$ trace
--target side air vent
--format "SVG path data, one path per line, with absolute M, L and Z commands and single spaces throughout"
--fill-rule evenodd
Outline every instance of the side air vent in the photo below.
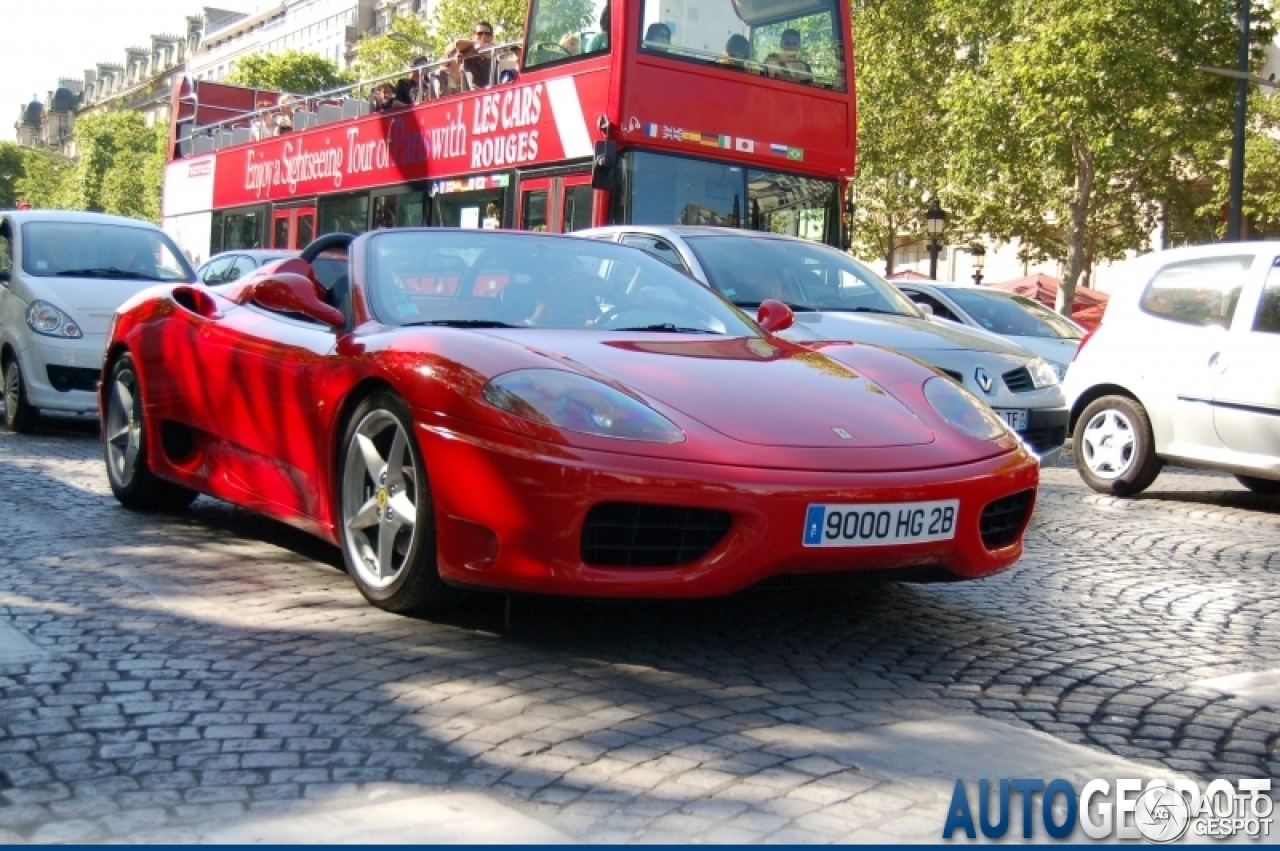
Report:
M 1002 377 L 1009 390 L 1016 393 L 1030 391 L 1034 389 L 1034 384 L 1028 368 L 1022 367 L 1012 370 L 1004 373 Z
M 582 559 L 588 565 L 615 567 L 666 567 L 689 563 L 704 555 L 720 542 L 731 526 L 732 520 L 728 512 L 706 509 L 627 503 L 604 503 L 592 507 L 585 520 L 581 542 Z
M 980 519 L 980 531 L 983 542 L 987 549 L 994 550 L 1007 546 L 1016 541 L 1028 518 L 1033 501 L 1034 491 L 1029 489 L 995 501 L 989 504 L 983 509 Z

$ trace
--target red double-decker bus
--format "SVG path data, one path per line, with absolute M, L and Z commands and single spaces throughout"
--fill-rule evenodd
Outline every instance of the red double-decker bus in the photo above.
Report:
M 317 235 L 399 226 L 498 227 L 565 232 L 601 224 L 711 224 L 795 234 L 832 244 L 843 241 L 840 197 L 855 165 L 855 104 L 848 3 L 834 0 L 594 0 L 531 0 L 523 42 L 482 51 L 477 62 L 412 69 L 387 81 L 413 93 L 409 106 L 372 113 L 364 95 L 374 82 L 306 98 L 187 79 L 175 90 L 163 207 L 165 227 L 197 263 L 227 249 L 301 247 Z M 291 111 L 291 131 L 272 134 L 272 118 Z

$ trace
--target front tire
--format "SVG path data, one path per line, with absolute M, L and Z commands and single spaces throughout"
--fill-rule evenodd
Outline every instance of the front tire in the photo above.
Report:
M 1247 475 L 1237 474 L 1235 477 L 1239 483 L 1254 493 L 1269 495 L 1280 494 L 1280 481 L 1256 477 Z
M 197 496 L 196 492 L 159 478 L 150 471 L 147 458 L 148 434 L 142 412 L 141 390 L 132 358 L 127 353 L 117 360 L 110 371 L 109 392 L 103 424 L 103 445 L 110 487 L 117 500 L 127 509 L 143 511 L 179 511 L 188 507 Z
M 34 432 L 39 416 L 39 410 L 28 402 L 25 380 L 16 354 L 5 364 L 3 372 L 5 412 L 5 427 L 15 433 L 28 434 Z
M 404 614 L 442 610 L 458 603 L 466 594 L 449 586 L 439 577 L 433 502 L 421 452 L 414 434 L 410 413 L 403 401 L 391 393 L 379 392 L 364 400 L 351 415 L 343 438 L 338 470 L 339 533 L 347 569 L 358 589 L 371 604 L 390 612 Z
M 1104 396 L 1089 404 L 1078 418 L 1073 435 L 1073 443 L 1076 468 L 1087 485 L 1100 493 L 1118 496 L 1130 496 L 1141 492 L 1150 486 L 1159 474 L 1164 462 L 1154 453 L 1154 439 L 1149 419 L 1145 410 L 1136 400 L 1123 396 Z

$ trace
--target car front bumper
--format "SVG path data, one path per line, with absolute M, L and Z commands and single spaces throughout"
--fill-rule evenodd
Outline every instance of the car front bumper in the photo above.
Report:
M 98 409 L 96 388 L 100 378 L 105 339 L 105 335 L 87 335 L 77 339 L 55 340 L 51 338 L 36 338 L 18 353 L 26 388 L 28 403 L 44 412 L 82 414 L 96 414 Z
M 934 568 L 954 578 L 980 578 L 1009 568 L 1022 554 L 1021 536 L 1033 510 L 1038 476 L 1037 459 L 1023 447 L 982 461 L 952 467 L 900 473 L 819 473 L 703 464 L 568 448 L 469 427 L 466 431 L 419 423 L 418 432 L 426 460 L 436 515 L 439 571 L 446 581 L 460 586 L 581 596 L 642 597 L 701 597 L 730 593 L 773 578 L 871 571 L 899 571 L 905 580 L 915 568 Z M 610 566 L 589 562 L 584 552 L 584 533 L 592 509 L 603 504 L 628 504 L 708 510 L 728 516 L 728 529 L 718 541 L 686 562 L 668 566 Z M 919 502 L 960 499 L 955 538 L 949 541 L 860 547 L 816 548 L 802 544 L 806 512 L 811 504 L 866 504 Z M 982 540 L 983 512 L 996 501 L 1026 492 L 1025 516 L 1015 521 L 1016 535 L 1009 542 L 990 548 Z M 653 531 L 638 530 L 637 547 Z M 685 535 L 689 530 L 674 528 L 660 534 Z

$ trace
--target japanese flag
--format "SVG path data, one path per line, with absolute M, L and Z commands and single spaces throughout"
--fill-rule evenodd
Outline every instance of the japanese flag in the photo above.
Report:
M 755 141 L 747 138 L 737 137 L 735 140 L 735 150 L 740 152 L 753 153 L 755 150 Z

